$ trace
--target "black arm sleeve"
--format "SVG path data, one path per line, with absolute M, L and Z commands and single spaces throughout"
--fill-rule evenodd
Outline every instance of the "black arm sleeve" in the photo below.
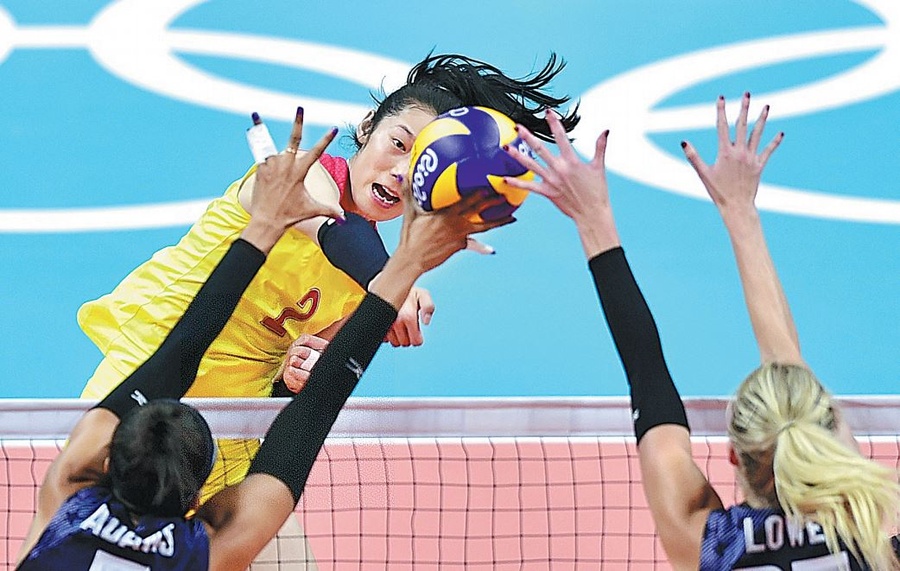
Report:
M 96 406 L 111 411 L 121 417 L 129 410 L 150 400 L 162 398 L 180 399 L 194 382 L 201 359 L 210 345 L 219 334 L 230 317 L 243 293 L 266 259 L 263 253 L 247 241 L 238 238 L 231 246 L 159 348 L 141 365 Z
M 367 289 L 370 282 L 384 267 L 389 257 L 382 240 L 375 228 L 365 219 L 357 214 L 347 212 L 345 223 L 339 224 L 329 220 L 319 228 L 317 235 L 320 246 L 327 259 L 337 268 L 342 270 L 363 288 Z
M 649 429 L 662 424 L 676 424 L 689 428 L 683 403 L 671 377 L 663 354 L 658 331 L 652 315 L 630 269 L 622 248 L 615 248 L 590 259 L 589 265 L 603 310 L 630 386 L 632 413 L 638 443 Z
M 250 466 L 249 473 L 264 473 L 272 475 L 286 484 L 292 492 L 295 502 L 299 500 L 314 462 L 339 413 L 380 346 L 391 325 L 397 317 L 397 311 L 388 303 L 370 292 L 365 298 L 357 310 L 338 332 L 314 367 L 306 385 L 276 417 L 266 435 L 262 445 Z

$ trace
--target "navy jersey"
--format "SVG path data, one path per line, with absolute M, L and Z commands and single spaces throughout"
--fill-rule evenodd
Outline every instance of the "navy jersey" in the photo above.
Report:
M 51 520 L 35 546 L 17 569 L 21 571 L 64 569 L 74 571 L 181 571 L 207 570 L 209 565 L 209 540 L 203 523 L 198 520 L 144 516 L 132 521 L 126 508 L 114 498 L 108 489 L 88 486 L 67 499 Z
M 744 503 L 727 509 L 714 510 L 708 517 L 701 546 L 700 571 L 722 571 L 734 569 L 777 571 L 796 571 L 800 570 L 817 571 L 868 571 L 870 567 L 860 564 L 847 549 L 834 554 L 829 552 L 822 527 L 814 523 L 798 524 L 786 517 L 780 510 L 751 508 Z

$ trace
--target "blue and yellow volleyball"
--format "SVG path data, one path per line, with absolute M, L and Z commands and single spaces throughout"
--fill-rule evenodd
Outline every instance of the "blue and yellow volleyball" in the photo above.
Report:
M 423 128 L 415 140 L 412 151 L 410 177 L 414 199 L 424 211 L 438 210 L 482 189 L 488 189 L 505 198 L 506 202 L 482 211 L 480 218 L 488 221 L 506 217 L 516 210 L 526 198 L 528 192 L 504 183 L 503 176 L 531 181 L 535 174 L 523 166 L 503 149 L 505 144 L 533 157 L 531 149 L 517 134 L 514 121 L 504 114 L 486 107 L 471 106 L 454 109 L 442 114 Z

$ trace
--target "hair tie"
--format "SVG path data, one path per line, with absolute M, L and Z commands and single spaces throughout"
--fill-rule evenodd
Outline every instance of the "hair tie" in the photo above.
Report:
M 777 432 L 777 435 L 779 435 L 790 427 L 794 426 L 796 424 L 796 420 L 789 420 L 782 425 Z

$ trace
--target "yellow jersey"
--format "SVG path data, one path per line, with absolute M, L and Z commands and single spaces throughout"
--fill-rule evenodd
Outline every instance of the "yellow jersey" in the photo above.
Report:
M 364 296 L 364 290 L 343 272 L 331 265 L 315 242 L 296 229 L 290 229 L 270 252 L 265 263 L 244 294 L 223 331 L 213 343 L 201 362 L 196 380 L 186 397 L 263 397 L 270 396 L 273 378 L 291 342 L 303 333 L 316 334 L 353 312 Z M 237 200 L 240 186 L 255 170 L 254 166 L 240 179 L 231 184 L 223 196 L 213 201 L 202 216 L 176 245 L 162 249 L 133 271 L 110 293 L 83 305 L 78 312 L 78 324 L 104 355 L 103 361 L 85 387 L 81 398 L 102 399 L 154 352 L 168 334 L 233 241 L 240 235 L 251 217 Z M 347 164 L 335 156 L 323 162 L 336 180 L 344 179 L 332 171 Z

